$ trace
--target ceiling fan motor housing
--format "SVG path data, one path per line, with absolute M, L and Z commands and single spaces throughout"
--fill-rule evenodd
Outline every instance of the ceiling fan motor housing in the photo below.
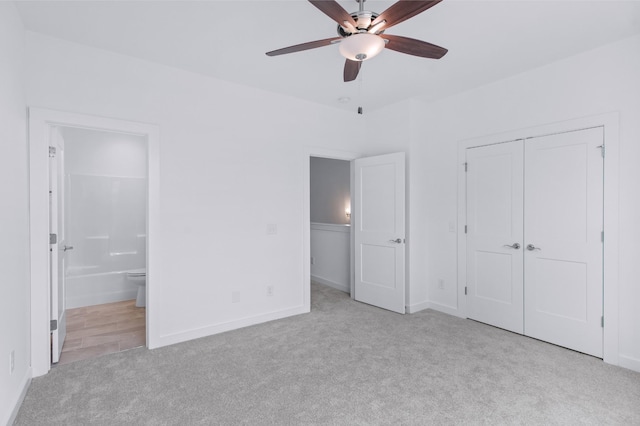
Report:
M 338 34 L 342 37 L 347 37 L 353 34 L 355 34 L 368 31 L 372 23 L 379 15 L 378 13 L 369 11 L 360 11 L 358 12 L 354 12 L 350 14 L 356 23 L 356 27 L 351 30 L 340 25 L 337 26 L 337 30 Z M 382 34 L 385 30 L 381 30 L 376 32 L 376 34 Z

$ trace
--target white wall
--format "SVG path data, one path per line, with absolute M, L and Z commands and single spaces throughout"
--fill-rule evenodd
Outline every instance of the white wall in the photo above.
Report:
M 0 135 L 3 151 L 0 158 L 0 240 L 0 322 L 3 326 L 0 342 L 0 424 L 8 423 L 30 379 L 30 363 L 29 342 L 30 328 L 29 305 L 29 274 L 28 183 L 26 125 L 26 108 L 23 83 L 24 67 L 24 32 L 22 24 L 14 5 L 8 2 L 0 2 L 0 79 Z M 10 355 L 13 350 L 15 355 L 14 370 L 10 373 Z
M 310 240 L 311 262 L 311 279 L 316 282 L 327 285 L 345 292 L 350 293 L 350 225 L 311 223 L 311 236 Z
M 350 162 L 348 161 L 326 158 L 312 157 L 310 161 L 310 217 L 311 222 L 321 223 L 344 224 L 351 223 L 345 213 L 346 209 L 350 209 Z
M 160 128 L 160 235 L 155 237 L 161 258 L 161 287 L 154 289 L 159 301 L 156 314 L 158 335 L 152 337 L 161 345 L 206 335 L 256 320 L 304 312 L 303 284 L 308 278 L 303 276 L 303 210 L 309 146 L 356 151 L 359 139 L 353 122 L 358 116 L 259 90 L 240 86 L 167 67 L 27 32 L 27 99 L 28 105 L 157 124 Z M 267 224 L 277 224 L 277 235 L 267 235 Z M 232 292 L 240 292 L 240 303 L 232 303 Z M 274 296 L 267 297 L 266 288 L 274 285 Z
M 637 243 L 640 239 L 640 192 L 637 187 L 640 180 L 640 119 L 640 54 L 640 36 L 631 38 L 524 73 L 472 91 L 419 107 L 420 124 L 411 147 L 411 202 L 413 267 L 411 271 L 413 285 L 423 289 L 411 303 L 430 303 L 432 307 L 454 313 L 458 308 L 456 289 L 456 232 L 450 232 L 450 224 L 456 224 L 457 170 L 457 144 L 461 140 L 615 111 L 620 113 L 620 146 L 619 173 L 620 184 L 619 251 L 619 352 L 621 364 L 640 371 L 640 249 Z M 444 289 L 438 289 L 438 279 L 444 280 Z
M 72 308 L 132 299 L 136 297 L 138 287 L 126 279 L 126 271 L 146 268 L 146 240 L 147 164 L 146 139 L 140 136 L 67 127 L 62 127 L 61 132 L 64 139 L 65 177 L 65 244 L 75 248 L 66 252 L 66 308 Z

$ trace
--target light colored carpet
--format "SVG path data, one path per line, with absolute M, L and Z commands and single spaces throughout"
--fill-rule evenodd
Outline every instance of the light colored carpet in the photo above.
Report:
M 402 316 L 352 301 L 346 294 L 328 287 L 312 285 L 312 313 L 150 351 L 142 348 L 56 367 L 45 377 L 34 379 L 17 418 L 16 425 L 84 425 L 88 424 L 183 425 L 290 425 L 313 424 L 349 425 L 488 424 L 640 424 L 640 374 L 605 364 L 600 360 L 478 323 L 431 311 Z

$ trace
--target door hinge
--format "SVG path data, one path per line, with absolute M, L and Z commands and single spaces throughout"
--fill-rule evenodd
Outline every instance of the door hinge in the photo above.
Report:
M 50 323 L 50 331 L 54 331 L 58 329 L 58 320 L 51 320 Z
M 54 158 L 56 154 L 56 147 L 50 146 L 49 146 L 49 157 Z
M 468 162 L 465 162 L 464 165 L 465 172 L 469 171 L 468 170 Z
M 464 228 L 464 233 L 467 234 L 467 225 L 465 225 Z
M 464 290 L 464 294 L 467 295 L 467 287 L 465 286 Z
M 601 231 L 601 242 L 604 242 L 604 231 Z
M 605 145 L 601 145 L 597 147 L 601 149 L 601 155 L 604 159 L 605 155 Z
M 56 244 L 57 242 L 57 234 L 50 234 L 50 244 Z
M 604 328 L 604 316 L 601 316 L 601 327 Z

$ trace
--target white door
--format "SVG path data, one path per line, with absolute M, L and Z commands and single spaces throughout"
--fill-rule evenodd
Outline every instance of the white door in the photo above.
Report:
M 467 316 L 472 319 L 500 327 L 518 333 L 523 333 L 523 141 L 505 143 L 468 149 L 466 153 L 467 171 Z
M 354 206 L 352 212 L 355 229 L 355 300 L 400 313 L 405 314 L 405 153 L 395 153 L 385 155 L 354 160 L 355 179 Z
M 603 332 L 601 322 L 603 299 L 603 246 L 601 238 L 603 227 L 603 160 L 600 147 L 603 143 L 603 128 L 585 130 L 529 139 L 525 145 L 525 274 L 525 331 L 526 335 L 602 358 Z
M 51 132 L 50 161 L 50 232 L 51 236 L 50 253 L 50 287 L 51 303 L 50 308 L 51 318 L 51 359 L 52 363 L 58 363 L 66 335 L 65 294 L 65 254 L 67 250 L 73 248 L 65 245 L 64 205 L 64 143 L 58 128 L 52 127 Z

